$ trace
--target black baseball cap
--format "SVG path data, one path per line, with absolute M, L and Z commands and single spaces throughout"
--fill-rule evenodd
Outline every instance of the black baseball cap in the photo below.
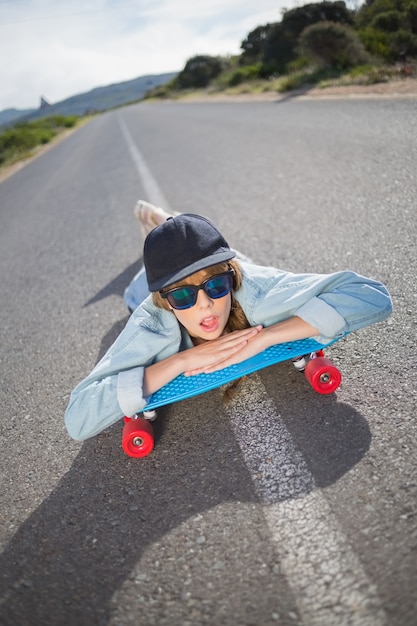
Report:
M 229 246 L 227 242 L 210 220 L 199 215 L 191 214 L 181 214 L 171 218 L 151 231 L 145 239 L 144 248 L 144 262 L 149 290 L 153 292 L 158 291 L 194 273 L 211 266 L 234 258 L 236 254 Z

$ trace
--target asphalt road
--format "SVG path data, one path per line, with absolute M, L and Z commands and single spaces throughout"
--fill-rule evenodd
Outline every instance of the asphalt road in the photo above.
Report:
M 0 623 L 9 626 L 154 626 L 218 625 L 231 626 L 414 626 L 417 612 L 416 338 L 417 120 L 415 100 L 308 101 L 290 100 L 277 103 L 213 104 L 141 104 L 99 116 L 0 185 L 1 387 L 1 590 Z M 160 410 L 156 426 L 156 450 L 141 461 L 127 458 L 121 450 L 121 423 L 83 444 L 69 440 L 62 421 L 70 390 L 92 367 L 128 320 L 121 293 L 141 263 L 141 237 L 131 211 L 139 196 L 179 211 L 198 212 L 214 220 L 232 244 L 259 262 L 292 270 L 325 272 L 349 268 L 384 281 L 393 295 L 395 313 L 389 321 L 365 330 L 334 346 L 328 353 L 344 374 L 342 386 L 333 397 L 318 396 L 289 364 L 280 364 L 246 378 L 232 402 L 223 405 L 221 389 Z

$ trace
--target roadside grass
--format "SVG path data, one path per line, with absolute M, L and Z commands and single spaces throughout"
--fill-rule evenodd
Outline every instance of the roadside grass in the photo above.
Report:
M 326 77 L 318 81 L 316 86 L 320 88 L 324 88 L 336 86 L 366 85 L 373 85 L 398 80 L 416 75 L 416 67 L 410 64 L 399 64 L 394 66 L 373 66 L 365 65 L 356 67 L 336 78 Z
M 22 121 L 15 124 L 0 131 L 0 170 L 10 166 L 20 161 L 31 157 L 41 147 L 47 144 L 53 139 L 64 132 L 73 128 L 80 123 L 81 119 L 76 116 L 61 116 L 56 115 L 46 117 L 33 121 Z
M 408 64 L 407 66 L 402 65 L 390 66 L 376 66 L 368 65 L 358 66 L 348 71 L 340 72 L 333 69 L 328 69 L 309 67 L 295 70 L 284 76 L 280 76 L 265 80 L 256 80 L 242 83 L 234 87 L 230 87 L 223 90 L 224 94 L 236 95 L 241 94 L 275 92 L 282 94 L 298 90 L 313 88 L 324 89 L 328 87 L 342 86 L 369 85 L 384 83 L 395 80 L 400 80 L 406 77 L 416 75 L 416 68 Z M 212 88 L 212 94 L 221 90 Z
M 370 85 L 387 82 L 417 75 L 417 66 L 410 64 L 399 64 L 395 65 L 364 65 L 355 67 L 347 71 L 339 71 L 332 69 L 317 68 L 313 66 L 297 68 L 285 75 L 273 76 L 267 79 L 255 78 L 244 80 L 235 85 L 230 86 L 230 82 L 222 75 L 216 79 L 205 88 L 197 89 L 186 89 L 180 90 L 172 88 L 168 85 L 150 91 L 144 98 L 151 100 L 165 99 L 176 100 L 189 100 L 218 95 L 232 96 L 243 95 L 253 95 L 267 93 L 277 93 L 284 94 L 299 90 L 307 90 L 313 88 L 323 89 L 336 86 Z

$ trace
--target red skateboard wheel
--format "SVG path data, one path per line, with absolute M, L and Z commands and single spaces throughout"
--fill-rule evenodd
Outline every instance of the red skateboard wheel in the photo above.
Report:
M 122 435 L 122 447 L 124 451 L 129 457 L 140 458 L 147 456 L 152 452 L 154 445 L 153 429 L 151 424 L 145 419 L 141 418 L 127 420 L 125 424 Z
M 305 376 L 315 391 L 321 394 L 329 394 L 334 392 L 340 385 L 342 378 L 340 371 L 337 369 L 329 359 L 320 356 L 309 361 L 305 369 Z

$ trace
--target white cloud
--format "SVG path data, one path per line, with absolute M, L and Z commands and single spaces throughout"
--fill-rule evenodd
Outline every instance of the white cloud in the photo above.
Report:
M 281 19 L 281 6 L 294 6 L 294 1 L 287 3 L 283 0 L 249 0 L 96 0 L 0 0 L 0 54 L 3 61 L 0 68 L 0 110 L 11 107 L 22 108 L 38 107 L 40 95 L 53 103 L 95 87 L 134 78 L 142 75 L 181 70 L 187 59 L 197 54 L 225 55 L 239 53 L 240 43 L 252 29 L 259 25 Z

